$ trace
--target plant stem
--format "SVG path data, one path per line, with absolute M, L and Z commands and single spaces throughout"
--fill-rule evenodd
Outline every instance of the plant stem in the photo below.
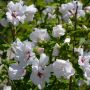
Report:
M 16 36 L 16 27 L 13 28 L 13 26 L 11 30 L 13 41 L 14 43 Z
M 72 76 L 70 77 L 69 86 L 69 90 L 72 90 Z
M 74 26 L 74 31 L 78 30 L 77 29 L 77 14 L 78 6 L 78 2 L 76 2 L 76 7 L 75 11 L 76 9 L 75 14 L 75 18 L 74 21 L 75 19 Z M 69 86 L 69 90 L 73 90 L 72 87 L 72 76 L 70 77 Z M 75 41 L 76 41 L 75 38 L 76 37 L 74 33 L 73 47 L 73 55 L 76 53 L 74 53 Z
M 59 13 L 59 7 L 58 9 L 59 5 L 57 5 L 56 11 L 57 23 L 58 24 L 60 24 Z
M 78 30 L 77 29 L 77 14 L 78 6 L 78 2 L 76 2 L 76 9 L 75 13 L 75 17 L 74 21 L 75 19 L 74 26 L 74 31 Z M 73 46 L 73 53 L 74 55 L 74 51 L 75 41 L 76 41 L 75 38 L 76 37 L 74 33 L 74 35 Z

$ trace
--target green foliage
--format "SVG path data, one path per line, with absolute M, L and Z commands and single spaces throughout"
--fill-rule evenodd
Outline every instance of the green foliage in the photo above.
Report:
M 13 42 L 13 38 L 12 33 L 14 33 L 16 37 L 20 38 L 21 40 L 22 41 L 28 39 L 30 34 L 33 30 L 33 28 L 37 27 L 46 28 L 47 28 L 49 35 L 50 33 L 51 39 L 51 40 L 47 42 L 39 43 L 39 46 L 45 48 L 45 53 L 50 56 L 50 63 L 53 63 L 51 54 L 52 54 L 53 47 L 57 42 L 60 46 L 60 53 L 59 57 L 56 57 L 56 59 L 59 58 L 65 59 L 66 61 L 67 57 L 72 63 L 76 71 L 76 73 L 74 77 L 73 75 L 72 90 L 90 90 L 90 87 L 86 86 L 88 85 L 84 85 L 80 87 L 78 87 L 77 82 L 78 80 L 83 79 L 84 79 L 83 74 L 83 72 L 79 66 L 77 60 L 78 62 L 78 57 L 77 53 L 75 54 L 73 54 L 73 42 L 75 42 L 75 47 L 82 46 L 87 50 L 90 50 L 90 14 L 86 14 L 85 18 L 79 18 L 78 21 L 77 25 L 77 29 L 75 32 L 74 27 L 74 23 L 73 24 L 73 25 L 68 23 L 64 23 L 64 22 L 60 20 L 59 22 L 62 23 L 63 27 L 66 28 L 66 35 L 61 37 L 57 39 L 56 39 L 51 36 L 52 28 L 54 26 L 58 23 L 58 20 L 56 19 L 48 20 L 47 17 L 46 17 L 41 13 L 44 8 L 45 10 L 45 7 L 51 5 L 56 7 L 57 5 L 61 5 L 62 3 L 66 3 L 73 0 L 53 0 L 56 2 L 49 3 L 45 3 L 45 1 L 43 0 L 24 0 L 25 2 L 25 4 L 30 5 L 33 3 L 35 4 L 38 9 L 38 13 L 36 13 L 34 20 L 35 21 L 29 22 L 25 22 L 24 24 L 20 24 L 16 27 L 14 27 L 11 25 L 6 27 L 0 26 L 0 50 L 4 51 L 3 52 L 3 55 L 0 55 L 1 59 L 0 68 L 3 64 L 2 70 L 0 69 L 0 84 L 8 84 L 12 85 L 12 90 L 38 90 L 38 88 L 34 85 L 32 83 L 30 79 L 31 68 L 30 67 L 26 67 L 27 73 L 23 80 L 15 81 L 13 81 L 9 80 L 8 73 L 8 68 L 11 63 L 13 63 L 13 61 L 9 60 L 6 59 L 7 55 L 6 54 L 7 49 L 9 48 L 11 43 Z M 70 82 L 62 78 L 59 82 L 54 76 L 52 76 L 48 85 L 46 82 L 46 86 L 44 90 L 68 90 L 69 83 Z M 0 0 L 0 19 L 1 19 L 6 16 L 5 14 L 7 2 L 8 3 L 11 0 Z M 66 44 L 62 44 L 64 39 L 68 36 L 70 36 L 71 40 L 71 41 L 70 45 Z M 90 5 L 90 0 L 80 0 L 83 2 L 84 6 L 84 7 Z M 43 23 L 37 24 L 37 20 L 41 20 L 43 19 L 45 20 Z M 83 29 L 83 25 L 87 26 L 88 27 L 87 30 L 84 28 Z M 11 31 L 15 29 L 15 33 Z M 74 21 L 73 17 L 72 19 L 73 23 Z M 17 0 L 12 0 L 15 1 L 19 1 Z M 75 39 L 74 41 L 74 37 L 75 35 Z M 44 18 L 42 17 L 44 16 Z M 60 16 L 60 13 L 59 14 Z

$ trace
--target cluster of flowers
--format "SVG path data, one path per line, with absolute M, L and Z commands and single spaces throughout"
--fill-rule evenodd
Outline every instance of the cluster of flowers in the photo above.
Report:
M 18 22 L 24 23 L 26 21 L 32 21 L 34 17 L 34 14 L 38 11 L 34 4 L 33 4 L 29 6 L 24 5 L 23 1 L 21 1 L 14 3 L 12 1 L 8 3 L 7 8 L 8 12 L 6 14 L 6 18 L 7 16 L 6 20 L 5 18 L 0 21 L 1 25 L 6 26 L 8 23 L 9 22 L 13 24 L 15 26 L 16 26 L 20 23 Z M 59 10 L 59 14 L 60 13 L 63 15 L 58 17 L 61 18 L 65 21 L 68 22 L 72 21 L 70 20 L 70 16 L 71 17 L 75 16 L 76 9 L 77 7 L 77 17 L 84 16 L 85 16 L 85 11 L 88 12 L 90 12 L 90 6 L 85 7 L 83 11 L 82 5 L 83 6 L 81 2 L 77 1 L 79 2 L 77 4 L 76 1 L 72 1 L 72 2 L 66 4 L 62 4 L 59 8 L 58 6 Z M 56 18 L 55 10 L 56 8 L 52 6 L 47 6 L 46 9 L 45 9 L 41 12 L 45 15 L 48 15 L 48 18 L 51 19 Z M 46 0 L 46 2 L 50 2 L 48 1 L 52 2 L 54 0 Z
M 50 40 L 50 38 L 49 34 L 48 34 L 46 29 L 41 29 L 35 28 L 35 32 L 34 30 L 30 35 L 30 40 L 31 38 L 32 42 L 25 40 L 27 41 L 21 42 L 18 38 L 12 45 L 11 50 L 9 51 L 12 53 L 7 55 L 12 58 L 13 58 L 18 62 L 14 64 L 12 64 L 9 68 L 9 76 L 11 80 L 15 80 L 22 79 L 26 72 L 25 69 L 26 66 L 31 65 L 32 68 L 32 72 L 30 78 L 35 85 L 38 85 L 39 89 L 42 89 L 44 86 L 46 81 L 48 84 L 49 80 L 49 76 L 50 77 L 52 73 L 58 78 L 60 78 L 62 76 L 68 79 L 70 78 L 70 76 L 74 75 L 75 71 L 72 66 L 72 64 L 68 61 L 70 60 L 64 61 L 66 60 L 56 59 L 54 63 L 49 65 L 48 60 L 49 62 L 49 56 L 47 56 L 44 52 L 44 48 L 38 47 L 38 42 L 46 41 Z M 53 28 L 53 31 L 52 36 L 56 38 L 65 34 L 65 30 L 63 29 L 61 25 L 57 25 L 57 26 Z M 56 43 L 53 49 L 52 56 L 58 56 L 59 54 L 59 45 L 57 44 Z M 33 49 L 37 48 L 37 52 L 38 52 L 40 56 L 39 60 L 36 56 L 33 50 L 35 50 Z M 67 39 L 66 41 L 68 41 Z
M 8 72 L 9 74 L 9 78 L 12 80 L 16 80 L 23 79 L 24 75 L 25 77 L 26 72 L 25 68 L 29 65 L 30 65 L 32 69 L 32 74 L 31 72 L 30 78 L 33 83 L 38 86 L 39 90 L 40 89 L 44 88 L 45 84 L 45 82 L 49 83 L 49 77 L 50 79 L 51 75 L 55 75 L 58 78 L 64 77 L 64 78 L 68 79 L 73 75 L 75 74 L 75 71 L 72 65 L 69 61 L 69 60 L 56 59 L 52 64 L 47 62 L 49 62 L 49 56 L 46 55 L 44 51 L 44 48 L 40 47 L 38 47 L 38 43 L 43 41 L 47 41 L 46 42 L 50 40 L 50 36 L 47 29 L 35 28 L 34 27 L 35 32 L 34 30 L 30 35 L 30 37 L 31 41 L 25 40 L 27 41 L 22 42 L 18 39 L 16 39 L 15 43 L 14 41 L 10 49 L 10 54 L 9 52 L 8 56 L 15 59 L 16 61 L 16 63 L 10 65 Z M 23 0 L 17 3 L 14 4 L 12 1 L 8 3 L 7 8 L 8 8 L 8 12 L 6 14 L 7 18 L 7 22 L 9 22 L 16 26 L 20 23 L 18 22 L 24 23 L 24 21 L 32 21 L 34 17 L 34 14 L 38 11 L 37 8 L 36 9 L 34 5 L 27 6 L 23 4 Z M 80 2 L 76 3 L 76 1 L 74 1 L 66 4 L 62 4 L 60 8 L 59 6 L 59 10 L 62 15 L 62 19 L 63 19 L 66 21 L 70 21 L 70 17 L 74 16 L 77 8 L 77 15 L 78 17 L 83 16 L 85 16 L 85 12 L 86 11 L 82 10 L 82 5 Z M 89 68 L 90 66 L 89 62 L 90 58 L 90 53 L 86 54 L 87 53 L 83 54 L 83 49 L 80 57 L 79 55 L 79 58 L 78 62 L 81 67 L 84 71 L 84 75 L 87 79 L 87 80 L 90 84 L 90 72 Z M 59 24 L 59 25 L 54 26 L 52 31 L 52 35 L 54 38 L 58 38 L 64 35 L 65 35 L 66 30 L 64 29 L 62 25 Z M 53 7 L 50 6 L 43 10 L 43 13 L 44 15 L 48 15 L 48 18 L 54 18 L 56 17 L 55 10 Z M 59 49 L 60 47 L 58 43 L 57 42 L 53 48 L 52 55 L 52 57 L 59 56 Z M 40 58 L 37 58 L 37 57 L 34 51 L 35 48 L 37 48 L 37 52 L 39 53 Z M 69 45 L 70 39 L 71 38 L 66 38 L 64 41 L 64 43 L 68 43 Z M 86 10 L 90 11 L 90 7 L 86 7 Z M 50 0 L 50 2 L 53 2 L 53 0 Z M 75 50 L 79 52 L 79 50 L 77 49 Z M 49 0 L 45 0 L 48 2 L 49 2 Z M 3 22 L 0 23 L 3 24 Z
M 62 4 L 60 8 L 59 9 L 59 10 L 62 14 L 63 16 L 62 17 L 66 22 L 70 21 L 70 17 L 71 17 L 75 16 L 76 10 L 77 8 L 77 17 L 84 16 L 85 16 L 85 12 L 86 11 L 82 10 L 82 5 L 83 7 L 82 3 L 78 2 L 77 4 L 74 0 L 74 2 L 71 2 L 66 4 Z
M 49 82 L 49 77 L 51 76 L 51 72 L 53 72 L 56 77 L 59 78 L 62 76 L 63 76 L 68 79 L 70 78 L 70 76 L 74 75 L 75 71 L 72 66 L 72 64 L 68 61 L 70 60 L 65 61 L 65 60 L 58 59 L 52 64 L 48 65 L 49 58 L 44 52 L 43 48 L 38 48 L 38 52 L 40 53 L 40 59 L 39 59 L 36 57 L 34 51 L 33 53 L 33 48 L 35 48 L 36 47 L 34 43 L 32 42 L 27 41 L 21 42 L 18 38 L 12 45 L 12 50 L 14 51 L 12 51 L 14 59 L 18 62 L 14 64 L 11 64 L 10 68 L 9 66 L 9 71 L 8 71 L 10 79 L 13 80 L 17 80 L 22 79 L 26 72 L 25 69 L 26 66 L 31 65 L 32 69 L 32 72 L 30 78 L 34 84 L 38 85 L 38 86 L 40 89 L 44 87 L 45 83 L 46 82 L 44 81 Z

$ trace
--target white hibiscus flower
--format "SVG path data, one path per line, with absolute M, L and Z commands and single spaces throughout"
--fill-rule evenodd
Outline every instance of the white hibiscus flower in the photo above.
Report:
M 51 6 L 47 6 L 47 8 L 43 10 L 43 13 L 45 16 L 48 15 L 48 19 L 52 19 L 56 17 L 55 13 L 54 15 L 55 9 L 55 8 Z
M 84 73 L 84 75 L 87 80 L 86 82 L 88 86 L 89 84 L 90 86 L 90 52 L 82 52 L 84 53 L 80 56 L 79 57 L 78 63 L 83 71 Z
M 35 28 L 35 31 L 30 34 L 30 39 L 34 42 L 47 41 L 51 38 L 50 37 L 47 31 L 47 29 L 41 29 Z
M 33 51 L 34 46 L 35 48 L 35 44 L 31 42 L 27 41 L 21 42 L 18 38 L 12 45 L 12 46 L 9 52 L 7 53 L 8 57 L 12 57 L 17 61 L 19 62 L 19 66 L 20 65 L 23 67 L 28 66 L 26 65 L 31 65 L 33 61 L 35 58 L 35 53 Z
M 62 14 L 62 20 L 63 18 L 66 22 L 70 21 L 70 17 L 75 16 L 76 11 L 76 7 L 77 8 L 77 17 L 84 16 L 85 16 L 85 13 L 83 9 L 82 11 L 82 6 L 83 6 L 81 2 L 77 1 L 73 1 L 71 2 L 66 4 L 62 4 L 60 8 L 59 9 L 59 10 Z M 78 6 L 78 9 L 77 7 Z
M 79 56 L 78 64 L 83 67 L 85 68 L 86 66 L 90 65 L 90 52 L 86 53 L 88 52 L 83 52 L 83 55 Z
M 58 78 L 61 78 L 62 75 L 64 77 L 68 79 L 71 78 L 69 77 L 75 74 L 75 70 L 73 69 L 72 64 L 68 61 L 57 59 L 56 60 L 53 64 L 52 63 L 54 75 Z
M 84 66 L 84 67 L 88 65 L 90 65 L 90 56 L 79 56 L 79 58 L 78 62 L 80 66 Z
M 65 33 L 65 29 L 61 26 L 63 25 L 58 25 L 54 27 L 53 26 L 52 36 L 56 38 L 57 38 L 64 35 Z
M 33 4 L 29 6 L 25 6 L 26 10 L 25 9 L 26 20 L 28 21 L 32 21 L 34 17 L 34 15 L 37 11 L 37 7 L 36 9 L 35 6 Z
M 23 66 L 30 65 L 31 65 L 33 61 L 35 58 L 35 53 L 33 51 L 34 44 L 33 46 L 32 42 L 26 41 L 24 41 L 21 46 L 17 47 L 16 47 L 15 60 L 19 61 L 19 64 Z
M 10 22 L 14 25 L 16 26 L 20 23 L 18 22 L 24 23 L 24 21 L 26 17 L 24 13 L 25 11 L 25 9 L 23 5 L 23 1 L 18 2 L 16 3 L 12 3 L 14 2 L 10 1 L 7 6 L 8 11 L 6 13 L 7 18 L 8 22 Z
M 49 82 L 50 72 L 50 66 L 46 66 L 48 63 L 49 58 L 50 57 L 46 56 L 44 53 L 40 55 L 40 59 L 38 61 L 38 58 L 36 62 L 35 60 L 35 64 L 32 65 L 32 72 L 30 78 L 34 84 L 38 86 L 39 89 L 43 89 L 45 85 L 45 82 L 49 83 L 47 82 Z

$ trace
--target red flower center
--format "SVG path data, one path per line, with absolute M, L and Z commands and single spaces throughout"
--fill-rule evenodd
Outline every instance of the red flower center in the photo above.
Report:
M 39 72 L 38 71 L 37 76 L 39 76 L 40 79 L 43 75 L 43 73 Z
M 13 11 L 12 13 L 12 17 L 16 18 L 17 14 L 16 15 L 16 11 Z
M 28 61 L 31 56 L 30 55 L 30 51 L 29 51 L 25 52 L 26 61 L 27 59 Z
M 83 56 L 81 59 L 82 64 L 83 62 L 84 64 L 85 59 Z

